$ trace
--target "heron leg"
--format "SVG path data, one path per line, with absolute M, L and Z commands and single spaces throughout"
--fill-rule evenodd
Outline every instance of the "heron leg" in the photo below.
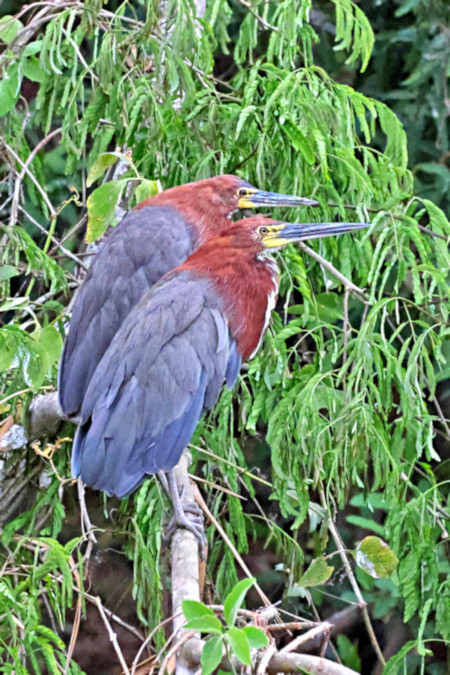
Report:
M 183 501 L 183 494 L 180 494 L 174 473 L 170 471 L 165 473 L 164 478 L 161 480 L 163 488 L 167 493 L 172 503 L 174 514 L 168 526 L 168 534 L 172 535 L 174 529 L 181 527 L 186 529 L 193 533 L 199 543 L 200 553 L 207 544 L 203 521 L 203 515 L 199 506 L 194 502 L 187 502 Z

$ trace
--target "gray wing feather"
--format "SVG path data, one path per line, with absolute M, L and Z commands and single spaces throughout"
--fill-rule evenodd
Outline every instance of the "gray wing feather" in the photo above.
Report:
M 94 260 L 84 283 L 77 293 L 73 309 L 69 333 L 66 339 L 60 366 L 58 387 L 61 407 L 67 417 L 78 415 L 85 394 L 95 369 L 130 311 L 157 281 L 166 273 L 183 262 L 193 251 L 193 241 L 191 228 L 177 211 L 169 207 L 146 207 L 138 211 L 130 211 L 110 235 Z
M 127 495 L 144 480 L 146 474 L 169 470 L 175 466 L 192 435 L 203 410 L 211 408 L 217 400 L 225 379 L 232 385 L 239 369 L 240 359 L 226 322 L 220 310 L 220 301 L 209 281 L 191 278 L 188 272 L 182 272 L 164 281 L 147 294 L 131 313 L 100 362 L 85 397 L 81 412 L 81 425 L 76 434 L 73 453 L 73 473 L 91 486 L 119 496 Z

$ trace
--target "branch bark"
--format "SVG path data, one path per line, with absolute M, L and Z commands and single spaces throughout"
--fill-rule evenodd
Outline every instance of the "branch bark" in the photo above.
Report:
M 270 659 L 266 671 L 268 673 L 290 673 L 299 671 L 301 669 L 308 671 L 312 675 L 358 675 L 356 671 L 326 659 L 319 657 L 306 654 L 297 654 L 276 652 Z M 198 667 L 200 664 L 201 654 L 206 641 L 196 638 L 191 638 L 182 648 L 183 659 L 193 667 Z M 243 665 L 232 657 L 231 662 L 236 667 Z M 225 667 L 229 666 L 228 659 L 223 659 L 221 666 Z M 258 658 L 264 658 L 264 652 L 258 652 Z
M 172 539 L 171 555 L 172 569 L 172 606 L 174 637 L 175 643 L 183 638 L 187 631 L 183 628 L 185 620 L 182 610 L 182 601 L 187 600 L 193 600 L 200 601 L 199 558 L 198 542 L 193 533 L 180 527 L 175 533 Z M 185 450 L 178 465 L 174 470 L 176 481 L 179 489 L 183 491 L 183 499 L 190 502 L 194 502 L 194 493 L 189 479 L 188 468 L 190 461 L 190 453 Z M 193 675 L 195 671 L 191 669 L 181 651 L 177 654 L 176 665 L 176 675 Z

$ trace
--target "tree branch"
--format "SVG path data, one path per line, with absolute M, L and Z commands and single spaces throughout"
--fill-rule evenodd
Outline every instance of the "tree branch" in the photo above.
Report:
M 323 658 L 306 654 L 296 654 L 275 652 L 270 659 L 265 672 L 270 673 L 290 673 L 299 671 L 301 669 L 305 670 L 312 675 L 358 675 L 355 671 L 344 666 Z M 200 664 L 201 654 L 206 641 L 196 638 L 191 638 L 182 648 L 183 656 L 190 665 L 198 667 Z M 234 666 L 238 668 L 243 665 L 232 657 L 231 661 Z M 223 659 L 221 666 L 226 668 L 229 664 L 228 659 Z M 263 659 L 266 652 L 260 651 L 257 657 Z
M 193 533 L 183 528 L 178 528 L 172 539 L 171 553 L 172 573 L 172 606 L 174 637 L 176 642 L 183 638 L 188 631 L 183 628 L 185 620 L 181 607 L 184 600 L 193 600 L 200 601 L 199 564 L 199 557 L 198 542 Z M 191 456 L 189 452 L 185 451 L 174 471 L 177 484 L 184 499 L 190 502 L 194 502 L 194 492 L 189 479 L 188 468 Z M 193 675 L 193 671 L 184 660 L 182 655 L 178 652 L 176 663 L 176 675 Z
M 336 546 L 347 574 L 350 583 L 357 599 L 372 646 L 380 662 L 385 666 L 385 660 L 373 628 L 367 608 L 367 604 L 363 597 L 355 576 L 347 556 L 344 544 L 341 538 L 338 530 L 334 522 L 328 506 L 323 488 L 321 487 L 319 490 L 320 497 L 323 508 L 329 513 L 328 527 Z

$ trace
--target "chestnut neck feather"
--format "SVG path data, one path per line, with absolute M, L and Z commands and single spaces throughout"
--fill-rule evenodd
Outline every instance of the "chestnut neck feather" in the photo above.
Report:
M 230 226 L 232 213 L 237 209 L 237 198 L 236 193 L 241 180 L 234 176 L 219 176 L 187 184 L 168 189 L 138 204 L 136 209 L 140 209 L 146 206 L 169 206 L 177 210 L 194 231 L 197 240 L 195 245 L 199 246 L 212 237 L 222 233 Z
M 266 313 L 269 297 L 278 293 L 278 276 L 275 263 L 271 258 L 257 258 L 258 251 L 249 247 L 244 249 L 226 245 L 226 237 L 222 237 L 223 246 L 217 246 L 218 238 L 205 244 L 177 269 L 189 269 L 195 276 L 208 278 L 213 284 L 223 302 L 223 309 L 230 328 L 230 333 L 236 341 L 238 350 L 243 360 L 248 359 L 258 346 L 266 326 Z

